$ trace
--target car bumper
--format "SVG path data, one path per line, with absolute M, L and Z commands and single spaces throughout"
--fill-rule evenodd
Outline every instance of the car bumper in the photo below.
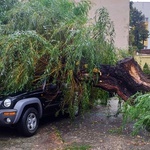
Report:
M 0 126 L 3 126 L 10 125 L 14 124 L 14 121 L 16 117 L 17 111 L 18 110 L 12 109 L 3 109 L 1 110 L 0 111 Z

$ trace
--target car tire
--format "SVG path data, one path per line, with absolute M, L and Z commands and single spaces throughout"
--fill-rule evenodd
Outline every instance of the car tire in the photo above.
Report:
M 36 132 L 38 128 L 39 124 L 39 116 L 37 110 L 34 108 L 28 108 L 23 114 L 18 124 L 18 131 L 22 134 L 27 137 L 33 136 Z

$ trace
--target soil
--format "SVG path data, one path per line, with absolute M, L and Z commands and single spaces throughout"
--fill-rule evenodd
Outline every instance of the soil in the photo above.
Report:
M 68 117 L 50 118 L 52 117 L 42 119 L 37 134 L 31 137 L 27 138 L 21 136 L 17 133 L 15 129 L 9 128 L 0 127 L 0 150 L 38 150 L 36 149 L 43 150 L 74 150 L 70 148 L 72 147 L 77 150 L 83 149 L 98 150 L 150 150 L 150 133 L 144 130 L 140 131 L 139 135 L 133 136 L 131 134 L 133 129 L 133 123 L 127 124 L 123 131 L 120 130 L 122 125 L 122 116 L 114 117 L 115 116 L 108 117 L 108 114 L 115 114 L 117 107 L 117 100 L 113 98 L 110 101 L 110 107 L 102 106 L 101 105 L 97 106 L 88 112 L 75 118 L 74 121 L 70 120 Z

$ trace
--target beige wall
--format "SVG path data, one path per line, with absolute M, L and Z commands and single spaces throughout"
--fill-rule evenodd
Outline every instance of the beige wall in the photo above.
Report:
M 92 8 L 89 15 L 91 19 L 95 14 L 95 11 L 99 8 L 103 7 L 107 8 L 108 11 L 110 15 L 111 20 L 113 21 L 116 35 L 115 38 L 115 46 L 118 48 L 124 49 L 128 49 L 129 35 L 129 0 L 91 0 L 92 6 Z M 82 1 L 80 0 L 74 0 L 77 2 Z
M 146 62 L 150 68 L 150 55 L 143 55 L 137 54 L 139 55 L 135 55 L 134 58 L 138 63 L 141 67 L 143 70 L 143 68 Z

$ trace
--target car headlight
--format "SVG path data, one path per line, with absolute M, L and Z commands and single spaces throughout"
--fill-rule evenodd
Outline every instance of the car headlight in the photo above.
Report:
M 10 107 L 12 102 L 11 99 L 7 99 L 5 100 L 4 101 L 4 106 L 6 107 Z

